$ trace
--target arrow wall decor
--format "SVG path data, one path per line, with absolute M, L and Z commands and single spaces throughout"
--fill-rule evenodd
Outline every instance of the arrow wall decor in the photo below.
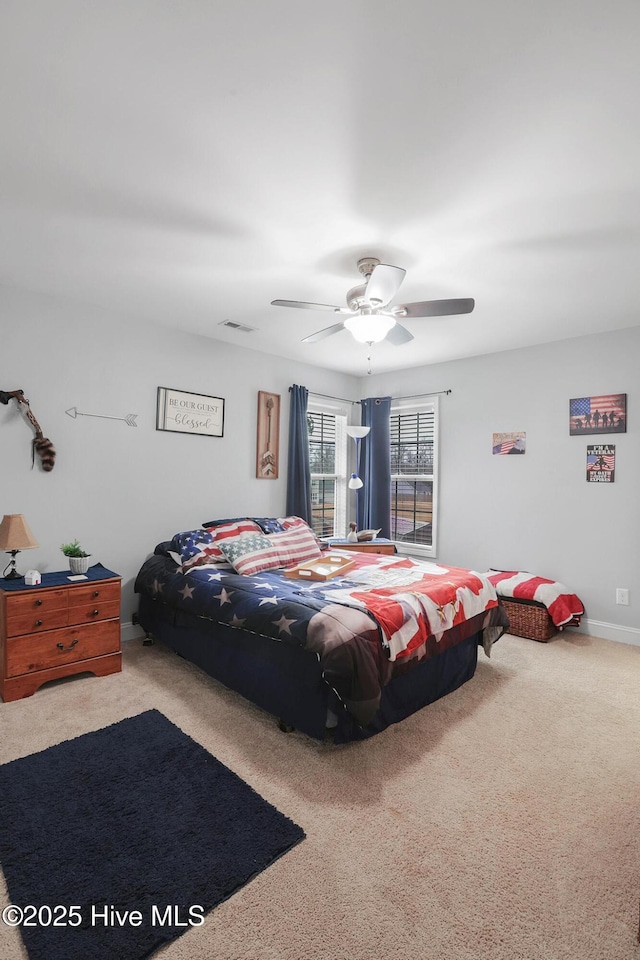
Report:
M 66 410 L 66 414 L 75 419 L 76 417 L 83 416 L 94 417 L 106 419 L 119 420 L 124 421 L 129 426 L 137 427 L 136 418 L 138 414 L 129 414 L 124 417 L 115 417 L 85 413 L 79 412 L 75 406 Z

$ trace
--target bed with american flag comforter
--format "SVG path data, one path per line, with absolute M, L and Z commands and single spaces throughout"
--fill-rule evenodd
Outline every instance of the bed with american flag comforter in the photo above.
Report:
M 365 736 L 380 729 L 380 706 L 385 690 L 392 681 L 468 641 L 482 645 L 486 655 L 509 623 L 492 583 L 482 574 L 405 557 L 350 553 L 354 566 L 342 577 L 322 582 L 285 578 L 282 569 L 268 569 L 253 575 L 240 574 L 218 558 L 191 567 L 175 552 L 175 540 L 158 544 L 154 554 L 143 563 L 134 588 L 141 596 L 139 620 L 150 634 L 160 633 L 180 653 L 178 635 L 196 629 L 205 646 L 221 636 L 233 655 L 234 644 L 244 651 L 248 636 L 253 644 L 282 649 L 283 655 L 302 652 L 314 659 L 334 710 L 346 713 L 355 737 Z M 244 693 L 242 676 L 228 681 L 226 672 L 220 679 Z M 297 715 L 295 725 L 305 729 Z M 248 696 L 260 704 L 260 697 Z

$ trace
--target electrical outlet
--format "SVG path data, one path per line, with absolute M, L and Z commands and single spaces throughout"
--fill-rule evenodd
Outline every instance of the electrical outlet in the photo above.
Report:
M 629 605 L 629 590 L 625 588 L 616 588 L 616 604 L 621 605 Z

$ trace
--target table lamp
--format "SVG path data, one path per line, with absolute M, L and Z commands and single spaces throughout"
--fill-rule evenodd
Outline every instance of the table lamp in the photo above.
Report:
M 17 572 L 15 558 L 18 552 L 25 549 L 37 548 L 39 545 L 33 536 L 22 514 L 5 515 L 0 523 L 0 550 L 11 553 L 11 559 L 3 571 L 3 577 L 8 580 L 21 579 L 22 575 Z

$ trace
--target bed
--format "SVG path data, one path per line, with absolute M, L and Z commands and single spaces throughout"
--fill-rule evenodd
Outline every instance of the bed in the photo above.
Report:
M 182 532 L 158 544 L 139 570 L 134 586 L 139 598 L 138 621 L 147 633 L 280 720 L 281 725 L 298 729 L 314 738 L 339 743 L 368 738 L 461 686 L 475 674 L 479 646 L 489 655 L 493 644 L 508 626 L 508 619 L 491 582 L 482 574 L 405 557 L 331 551 L 336 560 L 348 558 L 348 571 L 320 580 L 291 575 L 292 568 L 327 558 L 311 529 L 299 518 L 244 518 L 210 520 L 201 529 Z

